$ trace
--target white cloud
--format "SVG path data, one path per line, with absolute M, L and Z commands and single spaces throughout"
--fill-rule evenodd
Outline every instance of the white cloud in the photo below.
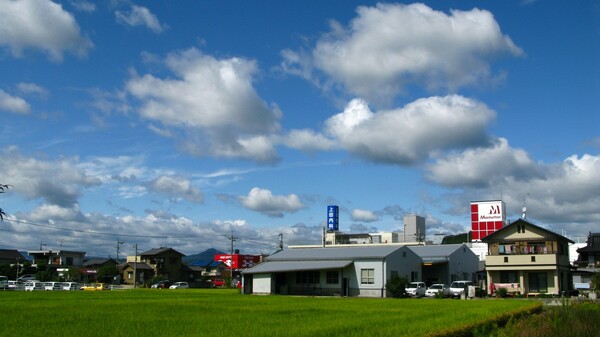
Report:
M 325 136 L 314 131 L 309 129 L 302 129 L 300 130 L 291 130 L 286 137 L 282 137 L 281 142 L 287 146 L 293 148 L 301 150 L 310 152 L 315 151 L 324 151 L 333 149 L 337 147 L 335 140 L 330 139 Z
M 353 221 L 362 222 L 374 222 L 378 220 L 379 220 L 379 218 L 373 211 L 360 209 L 354 209 L 351 214 L 351 218 Z
M 82 189 L 87 188 L 101 184 L 101 181 L 95 177 L 89 175 L 83 170 L 77 167 L 78 162 L 77 158 L 62 158 L 57 160 L 49 161 L 41 160 L 21 155 L 16 148 L 4 148 L 1 153 L 3 158 L 10 158 L 10 160 L 4 160 L 0 161 L 0 170 L 5 177 L 9 177 L 10 182 L 5 182 L 16 187 L 11 191 L 21 195 L 29 199 L 43 199 L 47 205 L 55 205 L 64 208 L 68 208 L 78 203 L 78 199 Z
M 425 159 L 439 151 L 479 145 L 487 142 L 485 128 L 495 117 L 495 113 L 480 102 L 456 95 L 441 97 L 432 97 L 420 99 L 401 108 L 373 113 L 364 101 L 355 99 L 348 104 L 344 111 L 332 117 L 326 121 L 327 132 L 337 138 L 341 146 L 356 156 L 370 161 L 403 165 L 409 165 Z
M 133 77 L 126 83 L 126 90 L 141 102 L 139 113 L 144 118 L 160 122 L 166 126 L 183 130 L 186 135 L 182 145 L 188 152 L 198 155 L 211 155 L 230 158 L 245 158 L 260 161 L 273 161 L 276 156 L 270 135 L 279 130 L 279 120 L 282 114 L 277 107 L 269 107 L 257 94 L 252 85 L 254 75 L 257 71 L 256 62 L 239 58 L 216 59 L 193 48 L 180 52 L 170 54 L 165 61 L 166 65 L 177 77 L 162 79 L 149 74 Z
M 199 188 L 193 186 L 189 180 L 183 177 L 174 175 L 162 175 L 151 181 L 148 185 L 148 189 L 153 192 L 163 193 L 175 197 L 184 199 L 196 203 L 203 203 L 203 195 Z
M 20 91 L 26 94 L 31 94 L 44 98 L 48 96 L 49 94 L 48 90 L 36 84 L 32 83 L 20 82 L 17 86 L 19 90 Z
M 134 26 L 144 26 L 151 30 L 155 33 L 160 33 L 168 27 L 165 25 L 160 23 L 158 19 L 148 8 L 140 6 L 132 5 L 130 12 L 126 12 L 116 11 L 115 14 L 118 23 Z
M 12 113 L 25 115 L 29 113 L 31 109 L 30 105 L 22 98 L 10 95 L 1 89 L 0 90 L 0 111 L 7 111 Z
M 87 1 L 83 0 L 81 1 L 72 1 L 70 2 L 73 7 L 80 11 L 88 13 L 94 12 L 96 10 L 96 6 L 94 3 Z
M 285 213 L 295 212 L 304 207 L 304 206 L 299 197 L 295 194 L 290 194 L 286 196 L 279 196 L 273 195 L 271 191 L 255 187 L 251 190 L 247 196 L 240 196 L 239 199 L 244 207 L 267 215 L 273 217 L 283 217 Z
M 498 55 L 508 54 L 517 56 L 523 54 L 522 50 L 514 44 L 508 36 L 502 34 L 501 29 L 491 13 L 485 10 L 474 9 L 470 11 L 453 10 L 448 14 L 432 9 L 423 4 L 379 4 L 374 7 L 357 7 L 357 16 L 345 27 L 336 22 L 331 22 L 331 31 L 321 36 L 311 54 L 295 52 L 288 50 L 282 52 L 284 71 L 315 81 L 314 69 L 322 71 L 335 83 L 340 85 L 351 93 L 366 98 L 375 103 L 387 103 L 409 85 L 418 84 L 430 89 L 444 88 L 453 91 L 462 86 L 477 84 L 491 80 L 490 61 Z
M 508 177 L 512 177 L 517 180 L 525 180 L 532 177 L 540 176 L 541 170 L 538 166 L 528 155 L 524 150 L 511 148 L 506 139 L 501 138 L 496 140 L 492 147 L 468 149 L 461 153 L 452 155 L 442 158 L 435 163 L 429 166 L 426 175 L 428 179 L 442 185 L 449 187 L 472 187 L 493 186 L 501 182 Z
M 86 55 L 88 51 L 93 45 L 88 39 L 81 36 L 79 27 L 73 16 L 63 9 L 61 5 L 49 0 L 24 0 L 20 1 L 0 0 L 0 45 L 8 46 L 13 56 L 18 57 L 22 56 L 23 50 L 29 48 L 40 49 L 46 52 L 53 61 L 62 61 L 64 52 L 69 51 L 80 57 Z

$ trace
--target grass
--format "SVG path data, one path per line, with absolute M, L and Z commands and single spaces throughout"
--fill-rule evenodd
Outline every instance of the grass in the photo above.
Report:
M 130 337 L 173 336 L 330 336 L 411 336 L 460 335 L 482 323 L 508 319 L 518 312 L 540 309 L 540 303 L 524 300 L 485 300 L 415 299 L 327 298 L 276 296 L 259 296 L 239 295 L 236 290 L 195 289 L 183 290 L 160 290 L 138 289 L 129 291 L 75 292 L 0 292 L 0 336 L 126 336 Z

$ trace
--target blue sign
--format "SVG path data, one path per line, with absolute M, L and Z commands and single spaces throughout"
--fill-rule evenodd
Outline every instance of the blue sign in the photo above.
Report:
M 336 205 L 331 205 L 327 206 L 327 229 L 330 230 L 338 231 L 339 229 L 339 207 Z

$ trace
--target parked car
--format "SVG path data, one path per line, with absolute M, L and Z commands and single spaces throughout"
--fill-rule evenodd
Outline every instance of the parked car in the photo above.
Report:
M 81 286 L 79 283 L 75 282 L 63 282 L 62 285 L 62 289 L 64 290 L 71 291 L 76 290 L 80 290 Z
M 151 284 L 151 288 L 156 289 L 168 289 L 172 284 L 173 283 L 167 280 L 162 280 L 164 281 L 160 281 L 152 285 Z
M 225 281 L 222 279 L 213 279 L 212 282 L 212 287 L 221 287 L 225 286 Z
M 27 281 L 25 284 L 25 288 L 24 286 L 25 291 L 44 290 L 44 283 L 36 280 L 32 280 L 34 281 Z
M 449 286 L 445 284 L 432 284 L 425 292 L 425 296 L 428 297 L 434 297 L 441 293 L 443 297 L 448 297 L 449 295 Z
M 410 282 L 407 286 L 405 290 L 407 295 L 413 297 L 421 297 L 425 295 L 425 292 L 427 288 L 424 282 Z
M 108 284 L 102 283 L 94 283 L 90 284 L 86 284 L 80 287 L 81 290 L 88 291 L 95 291 L 110 290 L 110 286 Z
M 449 291 L 450 291 L 450 296 L 455 297 L 459 297 L 464 293 L 466 288 L 469 286 L 473 285 L 473 281 L 462 280 L 460 281 L 455 281 L 451 283 Z
M 9 280 L 8 283 L 8 289 L 11 290 L 23 290 L 25 289 L 25 285 L 23 282 L 16 280 Z
M 18 280 L 23 282 L 36 280 L 36 276 L 32 274 L 26 274 L 19 277 Z
M 189 288 L 189 286 L 187 282 L 175 282 L 174 284 L 169 287 L 169 289 L 185 289 Z
M 9 285 L 9 282 L 8 277 L 4 276 L 0 276 L 0 289 L 8 289 Z
M 44 285 L 44 290 L 48 291 L 57 290 L 62 290 L 62 283 L 60 282 L 45 282 Z

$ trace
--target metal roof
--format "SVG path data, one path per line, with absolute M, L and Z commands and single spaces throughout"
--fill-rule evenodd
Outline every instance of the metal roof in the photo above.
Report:
M 409 246 L 407 247 L 416 254 L 423 259 L 429 258 L 442 257 L 446 258 L 457 250 L 464 246 L 466 249 L 467 247 L 463 244 L 449 244 L 447 245 L 439 245 L 417 246 Z
M 243 271 L 242 274 L 267 273 L 297 271 L 320 270 L 344 268 L 354 262 L 351 260 L 328 260 L 326 261 L 275 261 L 265 262 Z
M 343 260 L 366 259 L 380 259 L 389 255 L 399 249 L 403 248 L 404 246 L 393 245 L 360 247 L 358 244 L 357 247 L 336 247 L 314 248 L 299 248 L 284 250 L 270 256 L 265 260 L 270 261 L 296 261 L 300 260 L 305 261 L 309 260 L 313 261 L 324 260 Z

